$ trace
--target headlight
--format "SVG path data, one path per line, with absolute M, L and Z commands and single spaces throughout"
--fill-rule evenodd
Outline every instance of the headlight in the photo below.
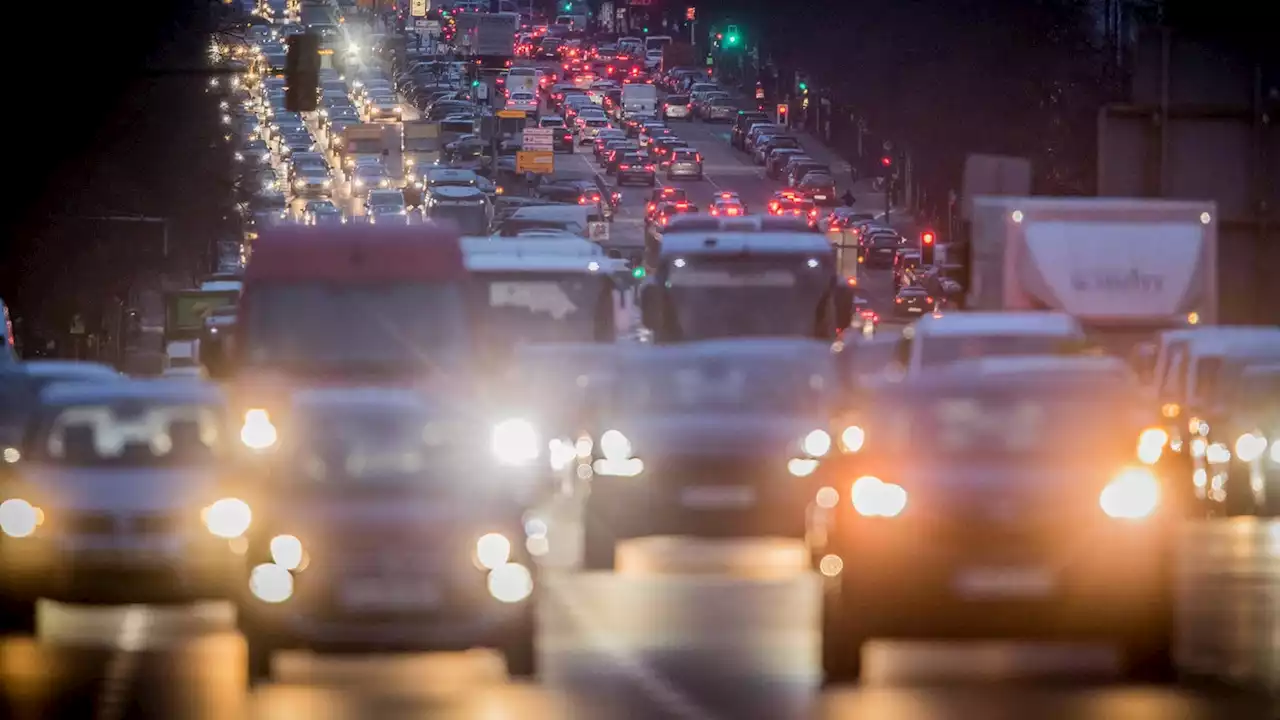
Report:
M 859 426 L 853 425 L 846 428 L 842 431 L 840 440 L 843 448 L 846 452 L 854 453 L 859 452 L 865 442 L 865 431 Z
M 273 564 L 262 564 L 253 568 L 250 575 L 249 584 L 250 591 L 255 597 L 264 602 L 275 604 L 284 602 L 292 596 L 294 583 L 292 575 L 286 568 Z
M 856 511 L 863 516 L 891 518 L 901 514 L 907 503 L 907 492 L 899 485 L 884 482 L 878 478 L 871 476 L 863 476 L 855 481 L 851 488 L 851 501 Z
M 531 595 L 533 590 L 533 582 L 532 575 L 528 568 L 516 563 L 506 563 L 491 571 L 488 577 L 488 590 L 492 597 L 501 602 L 510 604 L 523 601 Z
M 250 527 L 252 520 L 252 512 L 247 503 L 236 498 L 225 498 L 215 502 L 202 512 L 202 518 L 208 530 L 215 536 L 226 539 L 232 539 L 242 536 Z
M 619 461 L 628 459 L 632 456 L 633 448 L 631 443 L 623 433 L 617 430 L 611 429 L 602 434 L 599 447 L 605 459 Z
M 488 533 L 478 539 L 476 546 L 476 560 L 484 569 L 493 570 L 502 566 L 510 560 L 512 547 L 510 541 L 504 536 L 498 533 Z
M 1101 509 L 1110 517 L 1118 519 L 1141 519 L 1153 514 L 1160 502 L 1160 484 L 1152 472 L 1145 468 L 1128 468 L 1120 473 L 1115 479 L 1104 488 L 1100 495 L 1099 501 Z
M 1224 443 L 1210 443 L 1206 448 L 1204 456 L 1206 461 L 1213 465 L 1225 464 L 1231 460 L 1231 453 Z
M 1168 433 L 1162 429 L 1156 428 L 1151 428 L 1142 432 L 1138 440 L 1137 455 L 1138 459 L 1145 464 L 1152 465 L 1158 462 L 1169 439 Z
M 831 438 L 829 434 L 822 430 L 818 429 L 810 432 L 803 440 L 801 444 L 801 449 L 807 454 L 814 457 L 822 457 L 831 449 Z
M 273 538 L 269 543 L 269 547 L 272 560 L 277 565 L 291 571 L 299 569 L 303 563 L 304 554 L 302 544 L 298 538 L 292 535 L 280 535 Z
M 810 458 L 794 458 L 788 461 L 788 470 L 794 477 L 807 477 L 817 470 L 819 464 L 818 460 Z
M 43 517 L 42 511 L 23 499 L 9 499 L 0 504 L 0 531 L 9 537 L 22 538 L 32 535 L 37 527 L 42 523 Z
M 268 449 L 274 446 L 278 440 L 278 432 L 272 423 L 266 410 L 260 409 L 251 409 L 246 412 L 243 425 L 240 432 L 240 438 L 243 444 L 250 449 L 259 451 Z
M 1266 451 L 1268 443 L 1266 438 L 1250 433 L 1245 433 L 1238 438 L 1234 445 L 1236 458 L 1245 463 L 1251 463 L 1261 457 Z
M 294 185 L 295 189 L 301 189 L 305 187 L 305 182 L 302 180 L 295 180 Z
M 0 455 L 0 459 L 2 459 L 5 464 L 15 464 L 21 460 L 21 453 L 17 448 L 11 447 L 5 447 Z
M 1274 441 L 1271 446 L 1269 456 L 1271 462 L 1280 464 L 1280 441 Z
M 493 430 L 491 446 L 494 454 L 500 462 L 510 465 L 519 465 L 535 460 L 539 455 L 540 451 L 537 431 L 531 423 L 520 419 L 509 419 L 497 424 Z
M 322 184 L 325 188 L 331 187 L 332 183 L 333 182 L 329 179 L 325 179 Z

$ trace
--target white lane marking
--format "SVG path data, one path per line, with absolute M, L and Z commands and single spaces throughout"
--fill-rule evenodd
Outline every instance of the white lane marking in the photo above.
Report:
M 558 583 L 546 583 L 543 590 L 552 592 L 586 634 L 589 642 L 610 656 L 616 667 L 623 668 L 639 686 L 645 694 L 662 707 L 665 715 L 676 720 L 713 720 L 715 716 L 706 708 L 682 692 L 669 681 L 651 669 L 618 641 L 611 639 L 611 634 L 592 619 L 584 604 L 579 602 L 565 591 Z
M 121 720 L 124 715 L 128 697 L 140 659 L 140 653 L 145 646 L 146 637 L 153 620 L 150 609 L 141 605 L 132 605 L 127 608 L 115 641 L 116 649 L 105 670 L 103 683 L 96 706 L 95 720 Z

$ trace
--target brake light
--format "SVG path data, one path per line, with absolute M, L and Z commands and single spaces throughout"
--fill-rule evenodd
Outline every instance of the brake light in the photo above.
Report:
M 814 209 L 809 212 L 810 217 L 816 217 L 817 215 L 817 211 L 818 210 Z
M 655 170 L 655 166 L 651 164 L 649 164 L 644 166 L 646 170 L 652 171 Z
M 903 299 L 900 297 L 896 298 L 895 299 L 895 303 L 899 304 L 903 303 Z
M 668 218 L 665 216 L 663 216 L 660 221 L 663 226 L 664 224 L 664 226 L 668 224 Z
M 655 210 L 656 206 L 654 203 L 649 203 L 646 208 L 647 212 L 652 212 Z
M 695 155 L 695 161 L 700 163 L 702 162 L 702 158 L 700 154 L 696 154 L 698 155 Z
M 585 196 L 580 196 L 578 200 L 578 204 L 583 205 L 587 204 L 589 199 Z
M 607 66 L 606 71 L 607 69 L 607 73 L 611 74 L 614 73 L 615 69 L 613 66 Z
M 738 216 L 739 212 L 738 208 L 731 207 L 727 209 L 727 214 L 731 216 Z
M 624 164 L 620 165 L 620 170 L 626 170 L 630 169 L 631 166 L 628 164 Z
M 724 199 L 730 199 L 733 197 L 733 193 L 729 192 L 722 192 L 721 194 L 721 198 Z
M 710 210 L 710 214 L 713 215 L 719 215 L 719 210 L 714 207 L 713 206 Z
M 931 297 L 926 297 L 926 302 L 932 304 L 934 301 L 935 300 Z
M 676 202 L 676 208 L 681 209 L 686 209 L 689 207 L 689 203 L 684 201 Z

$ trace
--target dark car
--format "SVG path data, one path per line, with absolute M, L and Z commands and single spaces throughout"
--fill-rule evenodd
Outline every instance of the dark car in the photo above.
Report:
M 918 317 L 934 309 L 935 299 L 922 287 L 903 287 L 897 294 L 894 300 L 894 315 L 900 318 L 907 318 Z
M 629 183 L 638 182 L 652 187 L 656 185 L 656 167 L 641 154 L 637 152 L 631 152 L 620 155 L 615 172 L 619 186 Z
M 810 548 L 815 568 L 824 578 L 823 662 L 828 683 L 856 681 L 862 673 L 862 647 L 872 639 L 907 641 L 994 640 L 1069 643 L 1114 642 L 1131 679 L 1163 683 L 1173 678 L 1174 562 L 1182 517 L 1176 499 L 1161 491 L 1161 479 L 1137 457 L 1138 440 L 1148 420 L 1140 385 L 1121 360 L 1104 357 L 1011 357 L 962 361 L 936 372 L 863 389 L 850 427 L 858 427 L 860 451 L 825 460 L 817 472 L 825 509 L 809 537 L 822 539 Z

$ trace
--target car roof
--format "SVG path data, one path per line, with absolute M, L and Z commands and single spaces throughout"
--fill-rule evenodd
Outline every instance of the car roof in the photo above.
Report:
M 834 251 L 826 237 L 815 233 L 765 231 L 761 232 L 718 231 L 714 232 L 663 233 L 662 255 L 689 254 L 741 255 L 746 254 L 800 254 L 831 255 Z

